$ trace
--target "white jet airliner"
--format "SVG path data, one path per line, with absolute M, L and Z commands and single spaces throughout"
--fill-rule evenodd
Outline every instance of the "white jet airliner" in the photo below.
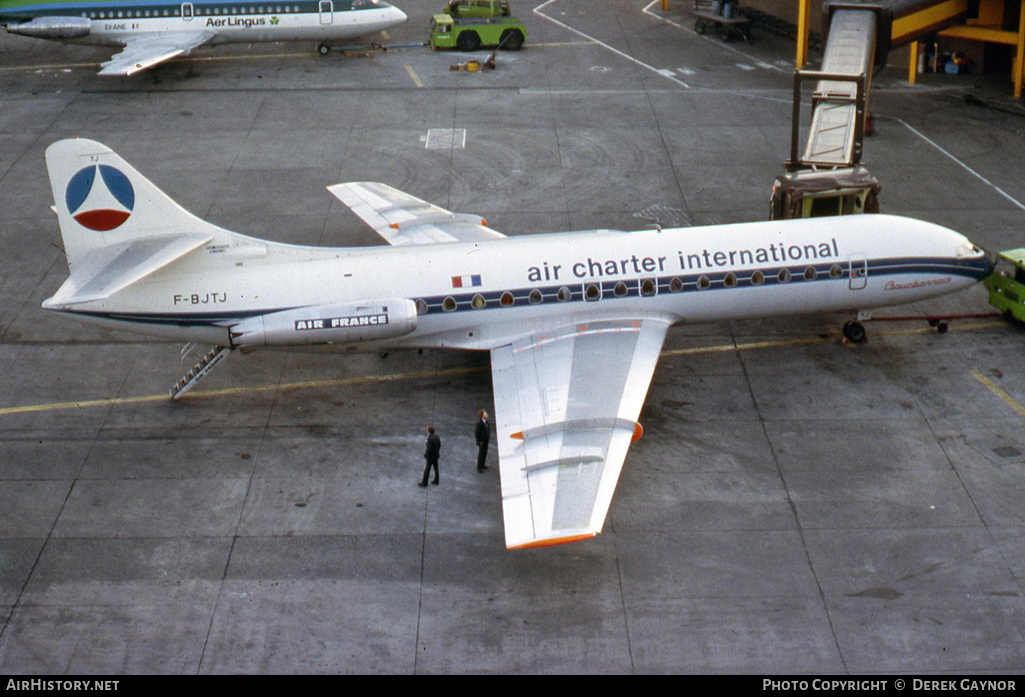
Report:
M 10 33 L 40 38 L 91 44 L 123 46 L 123 50 L 101 65 L 100 75 L 125 76 L 134 74 L 206 44 L 294 41 L 306 40 L 319 42 L 322 53 L 331 42 L 372 34 L 402 23 L 408 18 L 402 11 L 380 0 L 255 0 L 249 3 L 238 0 L 197 0 L 190 2 L 173 0 L 0 0 L 0 21 Z
M 874 308 L 923 300 L 970 286 L 990 273 L 989 257 L 961 234 L 928 222 L 885 215 L 864 215 L 632 232 L 602 230 L 504 237 L 478 217 L 452 213 L 380 183 L 349 183 L 327 187 L 393 246 L 324 248 L 275 243 L 230 232 L 189 214 L 105 145 L 80 138 L 50 145 L 45 155 L 71 276 L 42 307 L 102 325 L 216 347 L 185 389 L 232 349 L 383 351 L 399 348 L 452 348 L 490 351 L 506 541 L 509 548 L 540 546 L 587 538 L 600 533 L 630 443 L 640 435 L 639 416 L 667 331 L 672 324 Z

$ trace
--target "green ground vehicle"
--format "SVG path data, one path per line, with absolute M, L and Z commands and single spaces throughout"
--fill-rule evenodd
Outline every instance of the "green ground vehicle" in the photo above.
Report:
M 989 303 L 1009 317 L 1021 322 L 1025 322 L 1025 248 L 1021 248 L 998 253 L 994 271 L 983 283 L 989 291 Z
M 501 17 L 507 17 L 511 15 L 508 0 L 449 0 L 442 12 L 453 17 L 466 18 Z
M 429 41 L 433 49 L 454 48 L 464 51 L 473 51 L 483 47 L 497 47 L 503 50 L 519 50 L 525 42 L 526 28 L 520 20 L 508 17 L 470 18 L 455 18 L 446 14 L 433 15 L 430 26 Z

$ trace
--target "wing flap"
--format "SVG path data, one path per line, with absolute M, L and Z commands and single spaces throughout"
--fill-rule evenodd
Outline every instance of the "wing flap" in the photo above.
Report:
M 478 216 L 453 213 L 384 184 L 373 182 L 356 182 L 329 186 L 328 190 L 353 211 L 389 243 L 393 245 L 478 241 L 502 238 L 502 234 L 488 228 L 485 221 Z
M 99 74 L 107 76 L 129 76 L 180 55 L 188 54 L 192 50 L 206 43 L 214 37 L 212 33 L 200 31 L 192 32 L 147 33 L 130 35 L 127 39 L 123 50 L 102 64 Z
M 532 336 L 491 352 L 506 538 L 508 548 L 556 544 L 594 536 L 601 531 L 627 451 L 640 432 L 638 419 L 669 323 L 660 319 L 593 322 L 568 326 Z

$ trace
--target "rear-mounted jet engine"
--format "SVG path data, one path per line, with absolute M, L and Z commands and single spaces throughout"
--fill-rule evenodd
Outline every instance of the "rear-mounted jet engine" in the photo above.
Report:
M 36 38 L 56 40 L 68 40 L 86 37 L 90 34 L 90 20 L 84 17 L 37 17 L 28 22 L 17 24 L 9 24 L 7 28 L 8 32 Z
M 245 320 L 231 328 L 231 342 L 233 347 L 246 348 L 333 344 L 347 344 L 395 338 L 413 332 L 417 325 L 417 315 L 415 303 L 408 299 L 390 299 L 383 301 L 350 303 L 312 306 L 263 315 Z

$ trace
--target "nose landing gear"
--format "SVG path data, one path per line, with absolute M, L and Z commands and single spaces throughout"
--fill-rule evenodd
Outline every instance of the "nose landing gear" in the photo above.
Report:
M 859 345 L 867 341 L 867 333 L 863 324 L 856 320 L 851 320 L 844 324 L 843 329 L 843 335 L 846 341 L 855 345 Z

